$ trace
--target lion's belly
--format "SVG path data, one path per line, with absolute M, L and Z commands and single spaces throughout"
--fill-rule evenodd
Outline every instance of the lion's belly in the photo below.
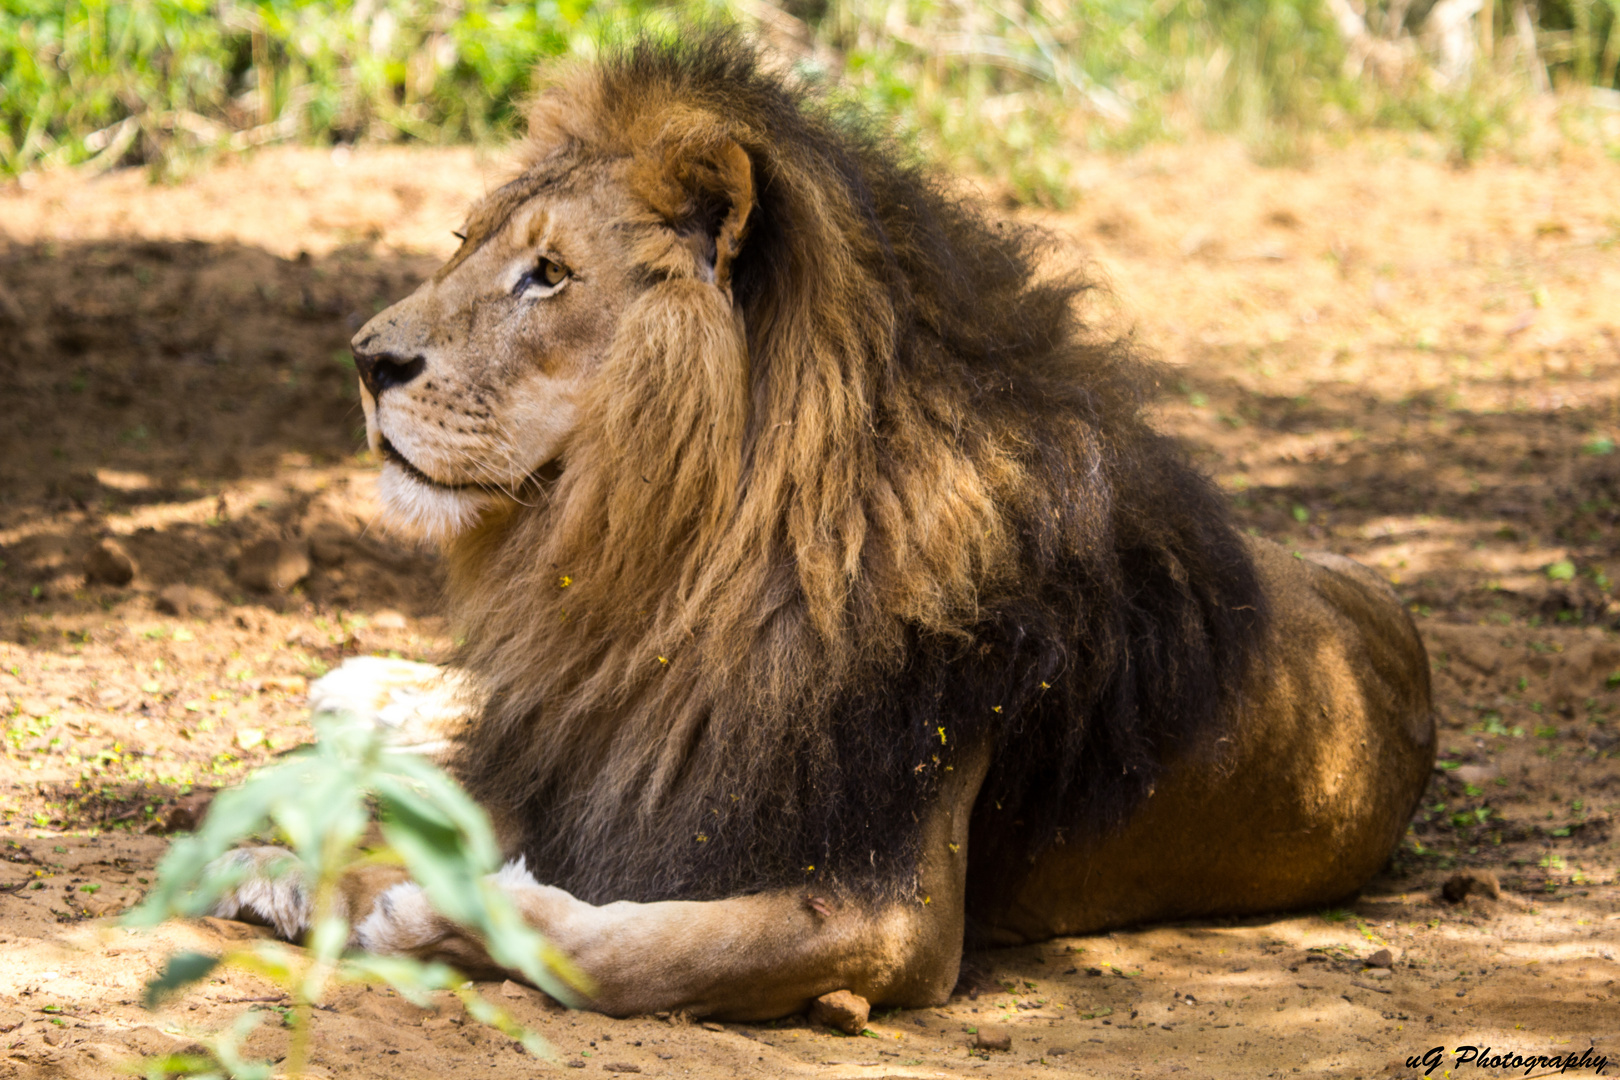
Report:
M 1380 869 L 1401 837 L 1432 768 L 1434 745 L 1426 653 L 1399 602 L 1359 567 L 1327 569 L 1259 541 L 1254 552 L 1272 607 L 1272 638 L 1266 661 L 1250 672 L 1243 704 L 1226 742 L 1176 764 L 1122 830 L 1106 837 L 1072 838 L 1020 866 L 999 863 L 990 852 L 970 854 L 970 926 L 989 943 L 1029 940 L 1155 920 L 1280 910 L 1329 902 L 1351 893 Z

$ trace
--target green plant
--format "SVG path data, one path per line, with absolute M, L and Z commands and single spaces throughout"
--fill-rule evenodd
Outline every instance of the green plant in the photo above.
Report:
M 420 757 L 388 749 L 371 727 L 348 720 L 317 724 L 318 741 L 257 772 L 216 799 L 198 832 L 175 842 L 159 866 L 157 884 L 124 922 L 131 927 L 153 926 L 169 918 L 201 916 L 242 881 L 242 863 L 221 857 L 245 840 L 270 833 L 287 844 L 291 854 L 271 871 L 301 874 L 312 900 L 312 918 L 305 948 L 260 940 L 216 954 L 175 953 L 145 991 L 149 1009 L 225 964 L 256 973 L 285 990 L 292 1000 L 286 1074 L 297 1077 L 308 1060 L 309 1013 L 336 983 L 381 982 L 419 1005 L 441 989 L 457 994 L 474 1017 L 523 1042 L 534 1053 L 546 1053 L 543 1043 L 473 991 L 470 983 L 445 964 L 348 951 L 351 928 L 338 903 L 338 884 L 344 873 L 367 860 L 401 861 L 440 913 L 479 935 L 494 960 L 562 1000 L 571 1000 L 583 984 L 574 969 L 525 922 L 510 901 L 486 876 L 497 868 L 499 852 L 485 813 L 442 772 Z M 170 1072 L 268 1078 L 270 1065 L 244 1059 L 242 1045 L 263 1014 L 250 1012 L 207 1042 L 211 1061 L 149 1062 L 155 1076 Z M 361 850 L 375 804 L 386 848 Z

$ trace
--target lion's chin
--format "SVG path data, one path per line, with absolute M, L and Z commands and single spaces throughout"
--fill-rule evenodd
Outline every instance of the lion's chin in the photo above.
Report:
M 429 484 L 411 476 L 398 462 L 385 462 L 378 481 L 378 491 L 383 507 L 383 523 L 391 531 L 409 538 L 441 544 L 471 529 L 496 501 L 496 496 L 488 492 L 474 489 L 452 489 Z

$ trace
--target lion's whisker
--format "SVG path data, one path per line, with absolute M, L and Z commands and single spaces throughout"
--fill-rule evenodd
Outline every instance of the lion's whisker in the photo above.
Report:
M 525 501 L 518 493 L 527 479 L 527 473 L 522 473 L 515 440 L 509 431 L 506 423 L 501 417 L 495 417 L 494 421 L 499 437 L 494 447 L 506 461 L 508 474 L 518 477 L 507 484 L 498 482 L 495 486 L 501 490 L 507 497 L 527 508 L 534 508 L 539 505 L 538 501 L 533 503 Z M 481 463 L 482 467 L 489 468 L 488 463 Z

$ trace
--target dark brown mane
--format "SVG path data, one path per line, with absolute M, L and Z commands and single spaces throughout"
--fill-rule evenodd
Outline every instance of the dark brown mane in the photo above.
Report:
M 915 864 L 917 812 L 962 747 L 989 739 L 997 753 L 979 813 L 998 815 L 1010 840 L 1038 847 L 1062 827 L 1103 828 L 1122 819 L 1171 757 L 1214 732 L 1258 638 L 1261 602 L 1252 566 L 1218 493 L 1142 417 L 1155 375 L 1123 342 L 1098 342 L 1076 319 L 1081 278 L 1042 276 L 1043 236 L 986 218 L 869 130 L 766 71 L 739 35 L 712 32 L 680 46 L 641 40 L 560 75 L 531 117 L 530 160 L 634 161 L 654 232 L 711 231 L 727 207 L 679 194 L 750 174 L 753 200 L 729 278 L 742 331 L 720 290 L 681 278 L 648 254 L 649 302 L 625 326 L 547 504 L 492 522 L 451 551 L 458 622 L 469 636 L 462 659 L 496 694 L 457 760 L 464 781 L 517 832 L 536 877 L 589 901 L 716 897 L 815 880 L 865 894 L 906 894 Z

